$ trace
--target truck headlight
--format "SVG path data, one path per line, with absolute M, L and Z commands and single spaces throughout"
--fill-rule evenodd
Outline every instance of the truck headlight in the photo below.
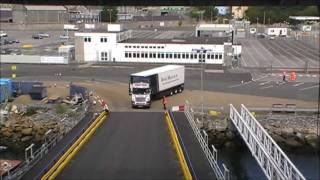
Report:
M 147 96 L 146 99 L 146 101 L 150 101 L 150 96 Z
M 132 97 L 132 101 L 135 101 L 135 97 L 133 95 Z

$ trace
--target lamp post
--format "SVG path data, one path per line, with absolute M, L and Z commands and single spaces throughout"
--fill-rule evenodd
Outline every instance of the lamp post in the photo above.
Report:
M 192 49 L 192 53 L 193 52 L 197 53 L 199 57 L 199 61 L 201 64 L 201 105 L 202 103 L 201 108 L 201 118 L 203 123 L 204 106 L 203 108 L 204 105 L 203 102 L 204 101 L 203 98 L 203 63 L 205 63 L 205 56 L 206 52 L 210 52 L 213 50 L 209 49 L 206 49 L 202 47 L 199 49 Z M 203 57 L 204 54 L 204 59 Z
M 107 9 L 107 10 L 109 13 L 109 22 L 111 25 L 111 12 L 114 10 L 110 9 Z

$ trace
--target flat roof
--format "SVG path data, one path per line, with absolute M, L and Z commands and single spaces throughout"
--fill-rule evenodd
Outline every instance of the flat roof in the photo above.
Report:
M 133 74 L 130 75 L 135 76 L 147 76 L 152 75 L 158 73 L 160 73 L 172 70 L 178 69 L 183 67 L 185 66 L 179 65 L 167 65 L 165 66 L 159 67 L 147 70 Z
M 223 44 L 226 42 L 228 42 L 228 37 L 213 37 L 209 38 L 203 37 L 191 37 L 193 38 L 177 39 L 152 39 L 136 38 L 132 38 L 119 42 L 122 43 L 141 43 L 158 44 Z
M 43 10 L 47 11 L 52 10 L 60 11 L 64 11 L 67 9 L 63 6 L 53 6 L 37 5 L 25 5 L 24 7 L 28 10 Z

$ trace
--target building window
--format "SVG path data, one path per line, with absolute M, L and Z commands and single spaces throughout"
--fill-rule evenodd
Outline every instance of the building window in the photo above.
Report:
M 205 59 L 205 54 L 202 54 L 202 59 Z
M 222 54 L 219 54 L 219 59 L 222 59 Z
M 150 50 L 152 47 L 153 46 L 149 46 Z
M 163 49 L 164 49 L 164 46 L 160 47 Z
M 207 59 L 210 59 L 210 54 L 207 54 Z
M 137 53 L 133 52 L 133 58 L 136 58 L 136 54 Z
M 101 37 L 100 40 L 100 42 L 105 43 L 107 42 L 107 37 Z
M 163 60 L 164 56 L 164 53 L 162 51 L 161 53 L 161 57 Z
M 154 49 L 156 49 L 156 46 L 153 46 Z
M 84 37 L 84 42 L 91 42 L 91 37 Z
M 185 53 L 182 53 L 182 59 L 183 59 L 187 58 L 185 57 Z
M 128 46 L 128 48 L 131 48 L 131 46 Z
M 144 53 L 141 53 L 141 58 L 144 58 Z
M 137 46 L 137 48 L 140 48 L 140 46 Z
M 215 59 L 218 59 L 218 54 L 215 54 Z
M 159 49 L 162 47 L 158 46 L 156 47 Z
M 133 48 L 136 48 L 136 46 L 133 46 Z
M 125 46 L 125 48 L 128 48 L 128 46 Z
M 131 52 L 128 53 L 130 59 L 132 56 Z
M 140 58 L 140 54 L 141 53 L 137 52 L 137 58 Z
M 190 57 L 191 60 L 192 58 L 193 60 L 194 56 L 191 52 Z
M 145 53 L 145 58 L 148 58 L 148 53 Z
M 157 53 L 157 58 L 160 58 L 160 53 Z
M 153 58 L 156 58 L 156 53 L 154 52 L 153 54 Z
M 189 59 L 189 53 L 186 53 L 186 59 Z
M 144 46 L 141 46 L 141 48 L 144 48 Z
M 169 58 L 169 54 L 167 52 L 165 56 L 167 60 Z
M 170 60 L 171 59 L 173 58 L 173 54 L 171 52 L 169 55 Z
M 125 58 L 128 58 L 128 52 L 125 52 Z
M 211 59 L 214 59 L 214 54 L 211 54 Z
M 104 60 L 102 61 L 107 60 L 108 60 L 107 52 L 101 52 L 101 60 Z
M 194 54 L 194 59 L 197 59 L 197 54 Z
M 174 53 L 174 59 L 177 59 L 177 53 Z

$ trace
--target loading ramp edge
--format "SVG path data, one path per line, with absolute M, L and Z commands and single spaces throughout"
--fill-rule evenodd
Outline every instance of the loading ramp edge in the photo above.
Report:
M 64 168 L 68 163 L 77 153 L 81 148 L 90 138 L 96 130 L 96 129 L 100 127 L 103 122 L 104 122 L 108 115 L 106 112 L 102 112 L 94 121 L 76 141 L 70 147 L 59 159 L 41 178 L 41 180 L 52 179 L 53 179 L 58 176 L 58 175 Z

